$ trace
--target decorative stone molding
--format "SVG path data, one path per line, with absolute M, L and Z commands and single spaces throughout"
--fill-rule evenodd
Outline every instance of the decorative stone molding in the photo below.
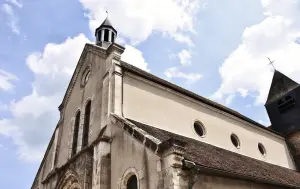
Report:
M 134 175 L 138 178 L 137 179 L 138 188 L 140 188 L 140 184 L 139 180 L 141 179 L 139 174 L 135 167 L 131 167 L 127 169 L 124 173 L 121 179 L 121 183 L 120 181 L 118 189 L 127 189 L 127 183 L 129 178 Z
M 89 63 L 84 70 L 81 75 L 80 82 L 80 86 L 81 88 L 85 87 L 85 85 L 89 82 L 85 80 L 85 78 L 87 75 L 88 73 L 90 78 L 91 77 L 93 73 L 91 68 L 91 66 L 92 68 L 91 63 Z
M 57 186 L 56 189 L 80 189 L 83 187 L 80 184 L 78 177 L 73 171 L 68 170 L 64 176 L 60 181 Z
M 82 67 L 88 52 L 99 56 L 106 59 L 107 57 L 107 51 L 96 45 L 86 43 L 84 48 L 80 57 L 76 69 L 75 67 L 75 71 L 72 77 L 66 92 L 62 102 L 60 106 L 59 107 L 60 111 L 64 111 L 63 110 L 69 99 L 69 97 L 79 75 L 81 68 Z M 118 44 L 117 46 L 119 46 Z M 121 45 L 120 47 L 122 47 Z

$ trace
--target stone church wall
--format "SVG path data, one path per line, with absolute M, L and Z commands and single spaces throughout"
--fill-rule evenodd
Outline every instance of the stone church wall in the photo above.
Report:
M 102 57 L 98 55 L 88 52 L 85 59 L 84 63 L 81 69 L 76 82 L 71 93 L 67 104 L 64 109 L 64 115 L 61 140 L 60 143 L 60 149 L 58 157 L 58 166 L 60 166 L 67 162 L 68 158 L 70 158 L 70 154 L 72 143 L 73 127 L 75 122 L 75 118 L 77 111 L 81 110 L 80 123 L 78 137 L 77 148 L 77 152 L 81 150 L 82 138 L 83 124 L 84 122 L 85 106 L 88 100 L 91 100 L 91 113 L 90 117 L 89 140 L 89 144 L 96 139 L 101 128 L 99 124 L 101 121 L 101 111 L 102 87 L 102 79 L 106 71 L 106 60 Z M 83 74 L 90 65 L 91 73 L 90 78 L 88 83 L 83 87 L 82 84 L 82 76 Z
M 125 73 L 123 77 L 123 111 L 124 117 L 128 118 L 157 127 L 207 143 L 231 151 L 260 160 L 292 169 L 295 169 L 295 167 L 286 144 L 284 138 L 246 122 L 240 119 L 209 106 L 165 87 L 154 83 L 148 80 L 141 78 L 130 73 Z M 202 138 L 197 135 L 193 128 L 193 124 L 197 120 L 204 124 L 206 135 Z M 239 137 L 240 143 L 240 148 L 238 149 L 231 143 L 230 136 L 233 133 Z M 263 143 L 267 153 L 265 157 L 258 151 L 258 143 Z
M 145 148 L 142 144 L 127 133 L 123 131 L 116 126 L 112 126 L 112 136 L 113 140 L 111 146 L 111 188 L 120 189 L 124 189 L 126 181 L 130 175 L 135 174 L 139 181 L 140 187 L 138 188 L 157 189 L 159 182 L 159 172 L 160 158 L 152 152 Z
M 51 146 L 48 153 L 45 161 L 43 167 L 43 171 L 41 172 L 42 176 L 42 179 L 45 179 L 46 177 L 52 169 L 52 162 L 54 161 L 52 161 L 54 150 L 54 143 L 52 142 Z

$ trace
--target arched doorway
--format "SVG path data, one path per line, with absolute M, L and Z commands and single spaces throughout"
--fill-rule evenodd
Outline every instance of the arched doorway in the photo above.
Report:
M 138 189 L 138 186 L 137 179 L 136 175 L 133 175 L 128 179 L 126 187 L 128 189 Z
M 122 177 L 119 189 L 139 189 L 140 187 L 139 179 L 139 175 L 137 171 L 134 167 L 131 167 L 127 169 L 124 173 Z

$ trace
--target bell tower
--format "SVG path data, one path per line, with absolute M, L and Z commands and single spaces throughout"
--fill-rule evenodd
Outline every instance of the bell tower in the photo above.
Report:
M 284 135 L 286 135 L 296 131 L 300 129 L 300 86 L 299 84 L 280 72 L 275 70 L 273 77 L 266 104 L 265 104 L 270 120 L 272 124 L 272 129 Z
M 265 105 L 268 115 L 272 124 L 271 129 L 283 135 L 290 150 L 290 152 L 293 157 L 295 163 L 298 170 L 300 170 L 300 86 L 299 84 L 280 72 L 275 70 L 273 77 L 266 104 Z
M 114 43 L 115 39 L 117 36 L 117 32 L 112 25 L 108 18 L 108 16 L 103 22 L 95 31 L 96 41 L 96 45 L 97 45 L 106 49 L 113 43 Z

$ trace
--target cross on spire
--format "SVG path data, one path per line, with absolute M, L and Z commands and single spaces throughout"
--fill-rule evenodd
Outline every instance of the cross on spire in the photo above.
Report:
M 108 11 L 106 9 L 107 19 L 108 17 Z
M 272 60 L 268 57 L 267 57 L 269 61 L 269 65 L 273 65 L 271 66 L 275 69 L 273 70 L 276 70 L 275 66 L 272 64 L 276 61 L 275 60 L 271 61 Z

